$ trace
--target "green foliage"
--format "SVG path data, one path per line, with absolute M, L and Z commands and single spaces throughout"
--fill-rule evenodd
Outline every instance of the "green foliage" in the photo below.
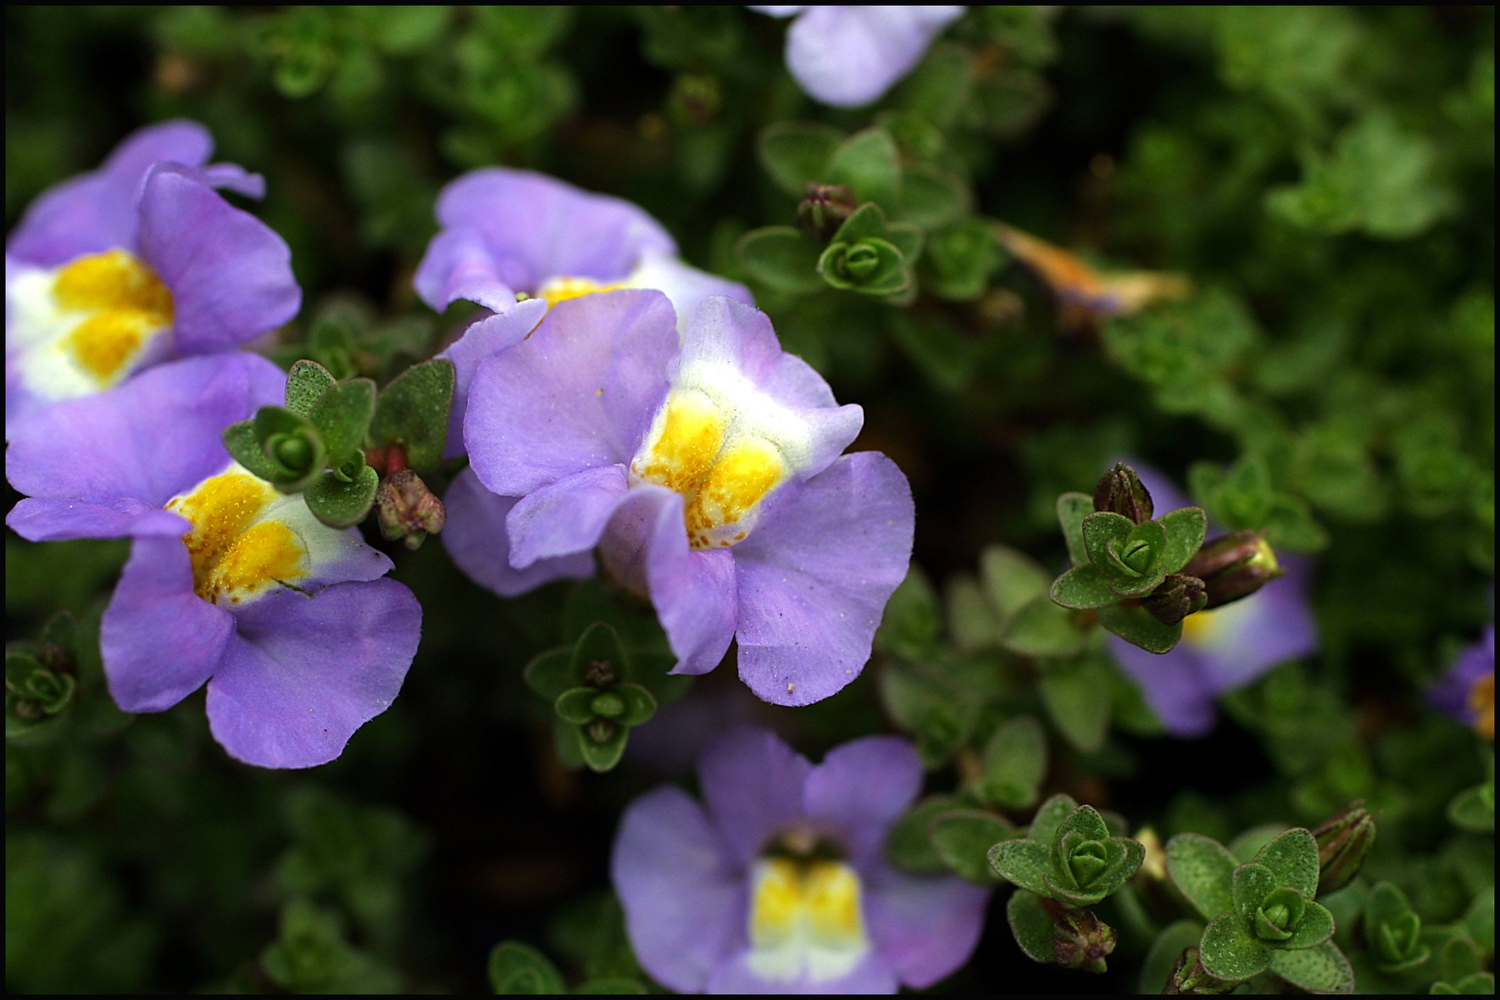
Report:
M 998 843 L 989 851 L 989 862 L 997 875 L 1036 895 L 1076 907 L 1094 905 L 1120 888 L 1140 867 L 1145 849 L 1136 841 L 1112 835 L 1099 813 L 1090 806 L 1077 806 L 1053 826 L 1059 812 L 1071 804 L 1064 796 L 1056 796 L 1040 807 L 1026 839 Z

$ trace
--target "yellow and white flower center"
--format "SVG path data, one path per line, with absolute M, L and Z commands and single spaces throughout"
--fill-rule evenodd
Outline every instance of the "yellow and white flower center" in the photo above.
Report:
M 871 949 L 863 917 L 860 879 L 853 869 L 839 860 L 775 857 L 759 860 L 753 869 L 749 921 L 750 954 L 747 962 L 753 972 L 769 980 L 788 981 L 805 978 L 809 982 L 824 982 L 847 976 Z
M 214 604 L 242 604 L 284 586 L 293 586 L 311 576 L 315 566 L 344 546 L 341 532 L 316 522 L 300 495 L 285 496 L 236 464 L 167 502 L 166 509 L 187 518 L 194 527 L 183 536 L 192 564 L 195 594 Z
M 122 248 L 79 257 L 57 269 L 21 268 L 7 283 L 7 351 L 22 368 L 24 384 L 35 395 L 54 400 L 95 393 L 115 386 L 136 367 L 156 339 L 171 327 L 175 315 L 171 293 L 150 266 Z
M 1183 619 L 1183 641 L 1192 648 L 1207 652 L 1227 652 L 1226 647 L 1240 642 L 1239 630 L 1235 627 L 1239 620 L 1254 610 L 1254 602 L 1260 599 L 1260 594 L 1248 597 L 1212 610 L 1199 611 Z
M 759 516 L 762 501 L 782 483 L 809 465 L 813 438 L 805 420 L 763 393 L 726 362 L 699 360 L 685 363 L 630 467 L 632 481 L 666 486 L 684 497 L 684 520 L 690 547 L 697 550 L 729 546 L 747 537 Z
M 549 309 L 561 302 L 584 297 L 588 295 L 621 289 L 629 286 L 621 283 L 603 283 L 584 277 L 559 276 L 548 279 L 538 287 L 536 297 L 547 300 Z

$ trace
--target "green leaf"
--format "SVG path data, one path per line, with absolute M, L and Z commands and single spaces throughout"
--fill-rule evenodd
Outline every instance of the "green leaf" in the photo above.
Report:
M 1315 897 L 1319 874 L 1317 842 L 1307 829 L 1293 828 L 1275 838 L 1258 852 L 1254 859 L 1255 863 L 1266 866 L 1274 875 L 1278 885 L 1295 889 L 1310 901 Z
M 1271 953 L 1270 971 L 1283 980 L 1310 993 L 1335 994 L 1348 994 L 1354 991 L 1355 977 L 1347 959 L 1333 941 L 1327 941 L 1314 947 L 1298 950 L 1279 949 Z
M 1466 934 L 1460 933 L 1450 938 L 1443 946 L 1440 958 L 1440 979 L 1447 982 L 1457 982 L 1476 972 L 1482 971 L 1484 962 L 1476 942 Z
M 1447 814 L 1451 822 L 1460 829 L 1475 833 L 1491 833 L 1494 829 L 1494 797 L 1493 784 L 1471 787 L 1461 792 L 1450 801 L 1447 808 Z
M 1059 496 L 1057 503 L 1057 513 L 1067 544 L 1069 555 L 1074 566 L 1081 566 L 1089 564 L 1089 557 L 1082 526 L 1084 518 L 1095 512 L 1092 495 L 1079 492 L 1068 492 Z
M 953 796 L 939 795 L 924 799 L 897 822 L 888 836 L 886 844 L 886 856 L 898 869 L 919 874 L 938 874 L 948 871 L 948 866 L 936 852 L 928 833 L 928 824 L 937 816 L 960 808 L 959 800 Z
M 641 725 L 653 718 L 658 706 L 657 700 L 648 689 L 638 684 L 624 683 L 615 687 L 612 693 L 624 701 L 624 711 L 615 719 L 621 726 L 632 727 Z
M 1298 950 L 1315 947 L 1329 940 L 1334 935 L 1335 923 L 1332 914 L 1327 908 L 1313 901 L 1308 901 L 1301 920 L 1297 925 L 1291 937 L 1278 946 L 1283 949 Z
M 1051 846 L 1062 823 L 1076 811 L 1078 804 L 1071 796 L 1060 793 L 1047 799 L 1038 809 L 1028 831 L 1028 838 Z
M 1035 657 L 1068 657 L 1079 653 L 1087 643 L 1091 629 L 1081 625 L 1070 611 L 1052 600 L 1049 595 L 1043 594 L 1023 607 L 1006 620 L 999 633 L 1001 646 L 1021 655 Z
M 828 183 L 847 185 L 858 202 L 874 202 L 884 207 L 894 209 L 901 200 L 901 174 L 896 146 L 888 132 L 880 128 L 870 128 L 855 134 L 838 146 L 828 161 L 826 176 Z
M 917 163 L 907 167 L 902 174 L 903 197 L 899 216 L 904 220 L 926 229 L 942 227 L 965 217 L 972 209 L 972 197 L 968 186 L 956 175 L 929 164 Z M 988 243 L 993 249 L 993 240 L 989 238 Z
M 327 466 L 327 450 L 318 430 L 312 422 L 288 409 L 270 406 L 260 408 L 252 419 L 255 437 L 264 460 L 275 470 L 270 480 L 282 493 L 295 493 L 307 489 Z
M 1090 841 L 1110 839 L 1110 832 L 1101 814 L 1093 806 L 1081 805 L 1076 808 L 1058 825 L 1054 834 L 1054 841 L 1060 844 L 1062 838 L 1070 833 L 1076 833 Z
M 903 222 L 892 222 L 888 224 L 885 238 L 899 250 L 905 263 L 909 265 L 915 262 L 921 254 L 924 243 L 923 231 L 912 224 Z
M 1143 963 L 1136 990 L 1138 994 L 1163 994 L 1178 960 L 1186 948 L 1196 948 L 1201 938 L 1204 927 L 1199 921 L 1184 919 L 1170 924 L 1157 935 Z
M 597 716 L 592 703 L 600 691 L 591 687 L 577 687 L 568 690 L 559 695 L 554 704 L 554 709 L 558 717 L 572 724 L 582 726 L 590 722 Z
M 843 133 L 831 126 L 807 122 L 781 122 L 766 126 L 758 137 L 757 150 L 761 164 L 776 183 L 788 194 L 801 198 L 805 193 L 807 184 L 827 180 L 829 162 L 844 137 Z
M 574 995 L 631 995 L 648 993 L 646 986 L 638 980 L 624 977 L 613 976 L 588 979 L 572 990 Z
M 1447 995 L 1494 995 L 1496 985 L 1494 975 L 1488 972 L 1478 972 L 1464 978 L 1456 984 L 1445 982 L 1434 983 L 1430 990 L 1430 994 Z
M 1476 893 L 1464 917 L 1464 922 L 1469 933 L 1487 955 L 1493 955 L 1495 950 L 1495 924 L 1494 885 L 1492 884 Z
M 1215 917 L 1206 928 L 1200 946 L 1200 958 L 1205 970 L 1216 978 L 1234 981 L 1246 979 L 1266 970 L 1270 966 L 1274 952 L 1251 935 L 1245 924 L 1236 914 L 1226 913 Z
M 1121 597 L 1110 589 L 1102 573 L 1092 565 L 1086 563 L 1074 567 L 1054 581 L 1050 590 L 1050 599 L 1061 607 L 1079 610 L 1087 610 L 1104 608 L 1118 603 Z
M 553 962 L 536 948 L 517 941 L 504 941 L 494 947 L 489 955 L 488 972 L 492 991 L 497 994 L 561 994 L 567 991 L 562 975 Z
M 1052 849 L 1047 845 L 1031 839 L 1013 839 L 995 844 L 988 852 L 988 863 L 996 874 L 1022 888 L 1041 895 L 1050 895 L 1047 885 L 1047 878 L 1052 872 Z
M 1042 664 L 1038 683 L 1042 700 L 1053 722 L 1072 745 L 1086 753 L 1093 753 L 1102 748 L 1107 734 L 1114 699 L 1100 696 L 1101 691 L 1107 691 L 1111 683 L 1110 670 L 1097 654 L 1091 654 L 1064 661 L 1049 661 Z M 1082 634 L 1075 627 L 1074 634 Z
M 1002 617 L 1013 614 L 1037 597 L 1047 592 L 1052 579 L 1037 562 L 1018 550 L 1002 545 L 994 545 L 982 550 L 979 559 L 979 571 L 985 594 L 995 609 Z
M 356 477 L 350 482 L 341 481 L 331 472 L 325 472 L 308 486 L 303 494 L 309 509 L 322 523 L 335 528 L 347 528 L 361 522 L 370 511 L 379 482 L 379 476 L 374 469 L 367 466 L 360 469 Z
M 1136 526 L 1124 540 L 1119 542 L 1111 541 L 1106 544 L 1107 557 L 1103 564 L 1096 563 L 1110 589 L 1122 597 L 1137 598 L 1146 596 L 1158 587 L 1165 577 L 1164 558 L 1167 549 L 1165 528 L 1160 522 L 1148 521 Z
M 788 226 L 776 226 L 757 229 L 745 234 L 736 246 L 736 252 L 752 276 L 774 290 L 790 294 L 812 294 L 825 286 L 818 269 L 822 248 L 802 231 Z
M 262 449 L 251 420 L 246 420 L 227 426 L 222 433 L 222 439 L 231 456 L 242 466 L 254 475 L 264 480 L 273 481 L 279 476 L 282 466 L 268 458 Z
M 1231 879 L 1237 864 L 1233 855 L 1215 840 L 1194 833 L 1182 833 L 1171 838 L 1166 845 L 1166 864 L 1169 877 L 1190 903 L 1204 918 L 1209 919 L 1234 911 L 1231 892 Z
M 1198 551 L 1204 542 L 1206 531 L 1206 516 L 1203 510 L 1197 507 L 1187 507 L 1169 513 L 1158 519 L 1167 531 L 1165 547 L 1159 555 L 1159 569 L 1168 574 L 1177 573 Z
M 1015 892 L 1007 903 L 1007 918 L 1017 944 L 1026 955 L 1034 961 L 1044 963 L 1056 963 L 1054 916 L 1046 909 L 1041 896 L 1023 889 Z
M 831 242 L 840 242 L 853 245 L 867 239 L 881 239 L 890 240 L 890 227 L 886 220 L 885 214 L 879 205 L 872 203 L 866 203 L 859 206 L 843 223 L 831 238 Z
M 1276 874 L 1262 864 L 1250 863 L 1236 868 L 1231 877 L 1231 894 L 1234 913 L 1247 922 L 1253 922 L 1257 910 L 1269 894 L 1283 887 Z
M 380 392 L 369 428 L 371 443 L 378 447 L 397 444 L 403 448 L 407 466 L 424 476 L 435 470 L 444 456 L 456 375 L 453 363 L 448 359 L 436 358 L 412 366 L 401 373 Z
M 317 428 L 327 450 L 329 464 L 336 469 L 346 461 L 351 452 L 361 447 L 375 410 L 376 388 L 372 379 L 357 378 L 337 383 L 327 389 L 312 405 L 308 417 Z
M 970 219 L 950 225 L 946 228 L 929 234 L 925 244 L 924 285 L 941 297 L 959 301 L 972 301 L 979 298 L 989 286 L 989 279 L 1001 262 L 1001 253 L 990 227 L 980 220 Z
M 906 290 L 911 280 L 909 271 L 899 249 L 887 240 L 871 237 L 854 244 L 835 241 L 827 247 L 817 261 L 817 269 L 826 284 L 836 289 L 857 291 L 863 294 L 879 296 L 893 295 Z
M 1183 626 L 1180 622 L 1171 626 L 1163 624 L 1141 606 L 1117 605 L 1099 609 L 1099 623 L 1110 632 L 1149 652 L 1161 654 L 1171 651 L 1181 639 Z
M 994 885 L 1000 880 L 988 863 L 989 851 L 995 844 L 1019 837 L 1019 830 L 998 815 L 981 810 L 958 809 L 940 812 L 929 820 L 928 835 L 934 851 L 947 868 L 966 880 L 981 885 Z
M 1030 716 L 1022 716 L 1008 721 L 999 728 L 986 744 L 982 760 L 982 775 L 979 792 L 984 801 L 1009 809 L 1024 809 L 1035 802 L 1047 766 L 1047 748 L 1045 735 L 1040 724 Z
M 574 645 L 572 652 L 572 674 L 584 684 L 596 688 L 608 687 L 630 677 L 630 667 L 627 653 L 617 631 L 607 622 L 595 622 L 586 629 Z
M 284 399 L 286 408 L 304 417 L 311 415 L 313 405 L 322 394 L 337 381 L 326 368 L 314 361 L 303 359 L 293 364 L 288 375 Z
M 571 647 L 559 647 L 540 654 L 527 664 L 523 676 L 529 687 L 538 694 L 550 701 L 555 701 L 563 692 L 579 685 L 581 678 L 574 674 L 572 665 L 573 651 Z
M 629 728 L 610 723 L 606 726 L 597 722 L 590 725 L 577 728 L 578 749 L 585 763 L 591 770 L 601 773 L 609 771 L 619 763 L 627 744 Z M 592 732 L 597 726 L 604 735 Z

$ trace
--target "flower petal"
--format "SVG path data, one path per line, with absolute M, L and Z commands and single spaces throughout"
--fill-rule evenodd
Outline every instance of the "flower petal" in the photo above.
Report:
M 19 501 L 6 518 L 7 525 L 23 538 L 33 542 L 56 541 L 90 538 L 103 539 L 152 536 L 179 536 L 189 530 L 188 522 L 179 516 L 140 500 L 125 498 L 108 503 L 92 504 L 65 499 L 45 498 L 28 498 Z
M 1212 691 L 1221 692 L 1245 685 L 1281 662 L 1310 654 L 1318 649 L 1318 634 L 1307 593 L 1311 567 L 1310 560 L 1288 556 L 1281 561 L 1287 575 L 1269 583 L 1260 592 L 1212 611 L 1212 623 L 1194 645 L 1204 667 L 1204 680 Z
M 1109 636 L 1110 651 L 1126 674 L 1140 686 L 1146 700 L 1169 733 L 1184 738 L 1196 738 L 1207 734 L 1217 721 L 1214 693 L 1209 687 L 1202 654 L 1184 644 L 1165 654 L 1150 653 L 1114 636 Z
M 104 668 L 111 695 L 122 710 L 129 712 L 155 712 L 170 708 L 207 681 L 218 665 L 235 627 L 233 615 L 196 596 L 189 553 L 181 538 L 137 538 L 102 621 L 100 641 Z
M 447 520 L 440 537 L 450 556 L 463 572 L 480 585 L 503 597 L 515 596 L 557 579 L 583 579 L 595 574 L 595 560 L 590 552 L 536 561 L 521 571 L 510 566 L 510 545 L 505 521 L 520 498 L 498 496 L 484 487 L 470 469 L 464 469 L 455 479 L 444 498 Z
M 611 854 L 611 877 L 622 904 L 632 949 L 644 968 L 653 978 L 677 992 L 702 992 L 713 968 L 727 951 L 744 941 L 748 905 L 744 875 L 727 866 L 716 834 L 699 805 L 679 789 L 666 785 L 635 800 L 624 812 Z
M 312 598 L 286 590 L 250 604 L 236 616 L 237 634 L 229 641 L 220 666 L 208 686 L 207 709 L 212 733 L 232 757 L 260 767 L 309 767 L 337 758 L 356 729 L 385 710 L 396 697 L 417 648 L 422 611 L 408 588 L 390 579 L 328 586 Z
M 836 823 L 855 866 L 861 869 L 881 862 L 886 837 L 894 823 L 906 812 L 921 791 L 924 772 L 911 743 L 898 737 L 874 736 L 851 741 L 831 750 L 807 777 L 804 793 L 804 805 L 807 816 Z
M 966 9 L 960 6 L 813 6 L 795 20 L 788 31 L 786 60 L 789 71 L 807 93 L 824 104 L 841 107 L 855 107 L 871 103 L 914 68 L 936 36 Z
M 542 559 L 586 552 L 594 548 L 627 489 L 627 475 L 624 465 L 610 465 L 587 470 L 564 478 L 529 494 L 515 505 L 505 521 L 511 544 L 510 560 L 514 568 L 523 569 Z
M 99 169 L 58 184 L 33 201 L 7 241 L 7 255 L 36 264 L 51 266 L 61 264 L 79 255 L 117 248 L 136 249 L 138 224 L 135 195 L 144 174 L 153 163 L 164 160 L 196 167 L 206 162 L 214 145 L 206 128 L 192 121 L 176 120 L 142 128 L 121 142 Z
M 747 949 L 720 962 L 708 983 L 706 992 L 720 995 L 813 994 L 847 995 L 856 994 L 895 994 L 899 988 L 897 977 L 877 949 L 872 949 L 848 974 L 834 979 L 811 981 L 804 977 L 790 981 L 765 978 L 752 970 L 748 960 L 751 952 Z
M 496 310 L 496 314 L 477 320 L 468 327 L 460 339 L 437 356 L 453 361 L 455 368 L 455 387 L 449 418 L 445 457 L 458 457 L 464 454 L 463 423 L 467 409 L 470 388 L 477 368 L 484 359 L 521 342 L 534 330 L 547 311 L 547 303 L 541 299 L 533 299 Z M 501 304 L 499 299 L 491 298 L 493 308 Z
M 698 761 L 699 782 L 709 818 L 723 843 L 727 858 L 737 871 L 745 870 L 771 837 L 804 819 L 803 803 L 806 780 L 812 768 L 808 761 L 769 730 L 748 727 L 729 730 L 710 744 Z
M 692 267 L 673 255 L 653 249 L 645 252 L 637 265 L 624 283 L 630 288 L 651 289 L 663 292 L 673 304 L 681 328 L 704 300 L 712 296 L 724 296 L 753 307 L 753 297 L 744 285 Z
M 867 927 L 877 952 L 890 964 L 902 983 L 916 989 L 925 989 L 955 971 L 966 962 L 978 944 L 991 891 L 951 876 L 925 877 L 908 875 L 883 866 L 865 877 Z
M 667 298 L 655 291 L 619 291 L 587 296 L 555 305 L 528 339 L 481 362 L 471 386 L 463 434 L 474 470 L 484 484 L 498 494 L 518 497 L 571 474 L 598 466 L 629 463 L 667 390 L 670 367 L 679 349 L 675 318 Z
M 249 418 L 259 406 L 280 402 L 286 375 L 268 360 L 244 351 L 181 361 L 153 368 L 108 392 L 56 402 L 23 420 L 7 453 L 7 476 L 17 491 L 34 497 L 95 506 L 126 513 L 162 507 L 168 499 L 226 468 L 231 459 L 219 435 L 230 423 Z M 53 533 L 48 538 L 71 537 Z
M 290 268 L 290 249 L 282 238 L 255 217 L 230 205 L 210 188 L 169 164 L 155 167 L 142 189 L 140 204 L 140 245 L 142 254 L 172 292 L 174 312 L 174 344 L 183 355 L 229 349 L 267 333 L 293 318 L 300 307 L 301 293 Z
M 775 704 L 805 705 L 829 696 L 855 678 L 869 658 L 872 640 L 888 598 L 905 576 L 911 553 L 914 508 L 907 480 L 893 462 L 878 453 L 866 452 L 843 456 L 810 481 L 784 486 L 751 536 L 735 548 L 739 600 L 738 653 L 740 676 L 760 698 Z
M 471 172 L 448 184 L 437 201 L 437 217 L 443 227 L 473 227 L 482 234 L 499 271 L 513 289 L 534 293 L 546 279 L 561 276 L 582 277 L 608 283 L 625 278 L 648 248 L 675 255 L 677 246 L 665 229 L 643 210 L 626 200 L 585 191 L 541 173 L 496 167 Z
M 458 299 L 472 301 L 499 312 L 516 303 L 514 285 L 526 283 L 528 275 L 526 270 L 496 259 L 480 231 L 469 224 L 440 230 L 430 242 L 413 279 L 419 297 L 435 311 L 442 311 Z

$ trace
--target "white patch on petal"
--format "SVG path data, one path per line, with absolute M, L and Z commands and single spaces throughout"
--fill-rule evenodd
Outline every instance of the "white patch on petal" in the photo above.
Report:
M 1241 643 L 1241 632 L 1247 624 L 1252 624 L 1258 613 L 1259 594 L 1251 596 L 1215 609 L 1196 612 L 1183 619 L 1183 640 L 1190 648 L 1202 653 L 1217 654 L 1232 652 Z
M 827 982 L 849 975 L 870 950 L 870 944 L 863 920 L 860 877 L 847 864 L 834 860 L 776 857 L 759 860 L 752 870 L 748 967 L 756 974 L 768 980 L 788 982 L 804 978 L 810 983 Z

